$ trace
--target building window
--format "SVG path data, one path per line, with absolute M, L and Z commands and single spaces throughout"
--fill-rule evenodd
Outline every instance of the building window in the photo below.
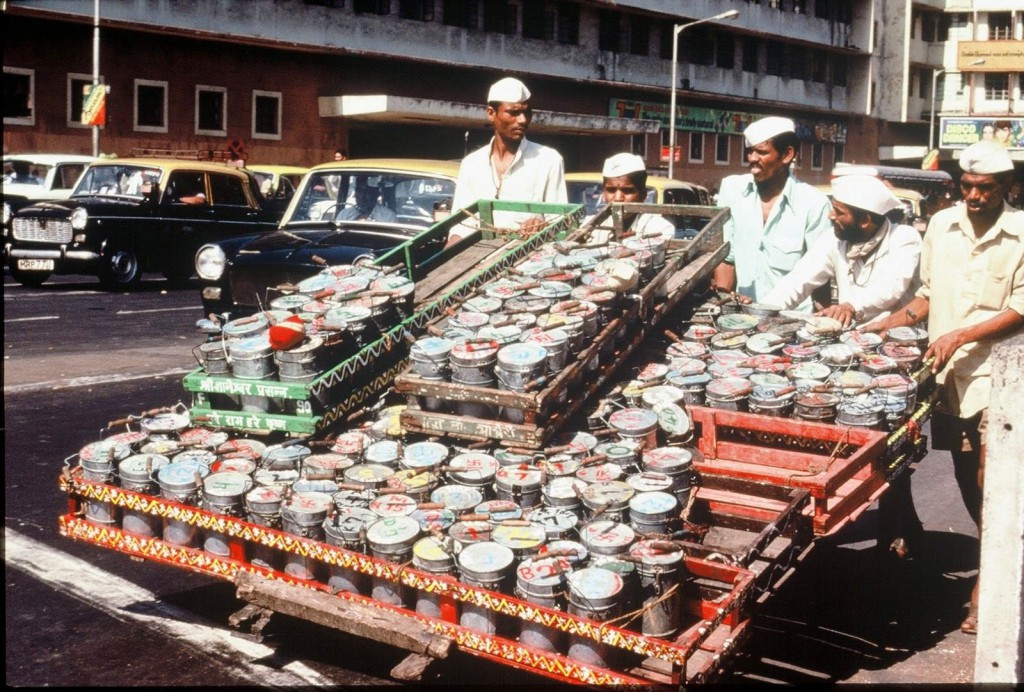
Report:
M 557 9 L 557 39 L 560 44 L 567 45 L 577 45 L 579 41 L 579 5 L 572 2 L 560 2 Z
M 988 15 L 988 36 L 989 40 L 1012 40 L 1013 36 L 1013 31 L 1012 16 L 1010 12 L 990 12 Z
M 812 143 L 811 166 L 812 170 L 823 170 L 823 143 L 819 142 Z
M 522 34 L 523 38 L 543 39 L 550 40 L 554 38 L 554 13 L 549 13 L 546 9 L 544 0 L 522 0 Z
M 782 76 L 783 74 L 785 59 L 785 47 L 782 43 L 775 41 L 771 41 L 766 44 L 766 74 L 776 76 Z
M 659 58 L 667 60 L 671 60 L 673 48 L 674 26 L 672 22 L 663 21 L 659 25 Z
M 848 78 L 848 66 L 845 56 L 832 56 L 832 82 L 834 87 L 846 87 Z
M 714 33 L 709 31 L 696 31 L 688 35 L 687 48 L 687 59 L 691 64 L 700 65 L 713 65 L 715 57 L 715 48 Z
M 399 17 L 405 19 L 424 21 L 432 21 L 434 17 L 434 4 L 433 0 L 399 0 Z
M 822 19 L 829 19 L 833 12 L 833 4 L 832 0 L 814 0 L 815 10 L 815 17 Z
M 844 144 L 840 143 L 833 144 L 833 164 L 838 163 L 844 161 Z
M 223 87 L 196 85 L 196 134 L 202 135 L 221 136 L 226 135 L 226 88 Z
M 717 67 L 725 69 L 732 69 L 735 64 L 735 41 L 732 34 L 718 33 L 716 37 L 716 54 L 715 63 Z
M 274 92 L 254 90 L 252 110 L 253 115 L 252 138 L 257 139 L 266 139 L 281 140 L 281 118 L 282 96 L 280 92 Z
M 716 135 L 716 146 L 715 163 L 721 165 L 727 165 L 730 161 L 730 144 L 732 139 L 732 135 L 722 134 L 721 133 Z
M 689 136 L 689 162 L 699 163 L 704 161 L 703 148 L 703 133 L 699 132 L 691 132 Z
M 340 8 L 344 7 L 344 0 L 303 0 L 304 4 L 308 5 L 328 7 L 329 8 Z
M 92 86 L 92 76 L 84 74 L 76 74 L 72 73 L 67 76 L 67 126 L 71 128 L 80 128 L 89 127 L 82 123 L 82 115 L 84 100 L 85 89 Z
M 649 17 L 638 15 L 632 15 L 629 20 L 629 52 L 634 55 L 645 56 L 649 54 L 650 22 Z
M 754 73 L 758 73 L 758 41 L 750 37 L 744 37 L 742 40 L 742 68 L 744 72 Z
M 986 73 L 984 79 L 985 99 L 991 101 L 1006 101 L 1009 97 L 1009 74 L 1003 73 Z
M 469 29 L 473 29 L 477 28 L 478 22 L 478 3 L 474 0 L 444 0 L 443 9 L 443 24 L 447 26 L 451 26 Z
M 353 10 L 356 14 L 365 13 L 369 14 L 386 15 L 390 14 L 390 0 L 353 0 Z
M 602 11 L 599 16 L 599 50 L 603 51 L 618 52 L 621 33 L 620 29 L 620 17 L 619 13 L 611 11 Z
M 809 54 L 803 46 L 793 45 L 789 47 L 790 49 L 790 57 L 788 61 L 790 67 L 789 74 L 791 78 L 802 80 L 807 79 L 809 64 Z
M 3 80 L 3 108 L 4 124 L 23 125 L 35 125 L 34 108 L 34 70 L 9 67 L 5 66 Z
M 517 32 L 517 6 L 509 4 L 508 0 L 484 0 L 483 9 L 483 31 L 513 35 Z
M 811 81 L 823 84 L 827 82 L 828 64 L 828 57 L 818 51 L 809 51 L 809 59 L 811 64 L 810 69 L 810 75 Z
M 135 79 L 134 112 L 134 127 L 135 131 L 164 133 L 168 132 L 167 119 L 167 91 L 168 85 L 166 81 L 158 81 Z

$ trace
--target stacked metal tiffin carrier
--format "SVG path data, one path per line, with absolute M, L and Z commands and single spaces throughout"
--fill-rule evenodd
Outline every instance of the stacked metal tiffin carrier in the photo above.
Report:
M 697 310 L 688 328 L 680 334 L 666 332 L 673 342 L 668 346 L 662 362 L 650 362 L 639 380 L 623 392 L 630 401 L 652 396 L 664 401 L 883 430 L 897 429 L 915 409 L 918 382 L 909 375 L 919 368 L 927 342 L 927 331 L 907 326 L 889 330 L 884 341 L 878 334 L 845 329 L 835 320 L 758 304 L 709 302 Z
M 688 436 L 659 428 L 657 414 L 642 408 L 610 410 L 607 429 L 562 434 L 545 451 L 448 446 L 429 439 L 404 439 L 398 424 L 401 406 L 384 409 L 375 421 L 326 441 L 298 440 L 273 445 L 192 426 L 183 410 L 158 411 L 134 421 L 133 429 L 90 444 L 67 462 L 69 472 L 97 482 L 282 531 L 435 574 L 453 576 L 468 584 L 658 637 L 670 637 L 688 626 L 681 604 L 687 585 L 681 539 L 688 535 L 682 517 L 691 495 L 693 450 L 683 444 Z M 386 579 L 248 542 L 243 555 L 231 553 L 231 540 L 215 528 L 199 529 L 192 523 L 89 499 L 83 512 L 88 522 L 248 562 L 436 617 L 439 609 L 438 596 Z M 492 610 L 462 602 L 458 624 L 487 634 L 512 635 L 529 647 L 562 653 L 597 666 L 615 666 L 624 652 L 586 637 L 579 637 L 534 623 L 506 620 Z
M 371 343 L 412 314 L 415 283 L 396 271 L 401 267 L 379 267 L 366 262 L 331 266 L 293 286 L 277 287 L 284 294 L 270 301 L 267 310 L 219 324 L 210 320 L 208 341 L 194 348 L 194 354 L 206 375 L 252 381 L 309 384 L 325 372 Z M 213 408 L 261 413 L 280 411 L 293 414 L 296 401 L 274 396 L 273 388 L 264 388 L 261 394 L 214 393 L 210 395 Z M 289 348 L 275 348 L 270 329 L 295 316 L 302 321 L 303 339 Z

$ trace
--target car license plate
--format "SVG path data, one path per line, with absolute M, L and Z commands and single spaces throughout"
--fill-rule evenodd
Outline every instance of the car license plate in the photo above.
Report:
M 30 271 L 54 271 L 54 261 L 47 259 L 17 259 L 17 270 Z

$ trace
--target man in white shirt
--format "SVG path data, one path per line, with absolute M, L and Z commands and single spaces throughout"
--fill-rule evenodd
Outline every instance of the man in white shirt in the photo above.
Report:
M 866 175 L 849 175 L 836 178 L 832 183 L 832 209 L 829 215 L 835 233 L 823 235 L 765 297 L 765 303 L 791 309 L 807 298 L 815 288 L 835 279 L 838 290 L 838 303 L 817 313 L 839 320 L 845 328 L 854 322 L 862 323 L 886 316 L 909 301 L 919 286 L 918 269 L 921 247 L 920 234 L 910 226 L 891 223 L 885 215 L 900 207 L 900 202 L 880 179 Z
M 519 79 L 507 77 L 492 85 L 487 96 L 486 116 L 495 133 L 487 145 L 467 155 L 462 162 L 452 203 L 453 210 L 464 209 L 480 199 L 496 199 L 525 202 L 567 203 L 563 158 L 554 149 L 528 141 L 526 135 L 533 115 L 529 102 L 531 93 Z M 543 225 L 542 217 L 506 212 L 496 212 L 494 220 L 495 226 L 502 228 L 508 226 L 527 231 Z M 449 245 L 477 230 L 467 223 L 455 226 L 449 232 Z
M 603 182 L 603 199 L 605 204 L 616 203 L 643 203 L 647 195 L 647 177 L 646 164 L 640 156 L 630 153 L 621 153 L 608 158 L 605 162 L 602 170 Z M 657 237 L 669 242 L 675 235 L 675 226 L 661 215 L 645 213 L 623 214 L 622 227 L 624 232 L 629 232 L 637 236 L 649 238 Z

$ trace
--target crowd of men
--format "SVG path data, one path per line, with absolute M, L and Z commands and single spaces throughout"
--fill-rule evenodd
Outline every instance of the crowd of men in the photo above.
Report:
M 990 354 L 994 342 L 1024 326 L 1024 212 L 1006 203 L 1014 184 L 1014 164 L 1005 148 L 984 140 L 968 147 L 960 155 L 962 203 L 934 214 L 923 239 L 916 229 L 896 222 L 900 203 L 880 179 L 863 175 L 838 176 L 832 182 L 832 199 L 791 173 L 800 147 L 793 120 L 772 116 L 753 121 L 744 132 L 747 173 L 723 178 L 717 203 L 731 212 L 723 231 L 730 253 L 715 270 L 710 288 L 744 301 L 812 312 L 811 292 L 834 281 L 839 299 L 816 312 L 872 333 L 927 322 L 930 345 L 924 355 L 943 393 L 932 423 L 932 448 L 951 451 L 956 479 L 969 514 L 980 527 L 987 418 L 991 389 Z M 518 79 L 504 78 L 490 87 L 485 114 L 495 134 L 489 143 L 463 159 L 452 206 L 457 211 L 480 199 L 566 203 L 563 159 L 556 151 L 525 139 L 532 117 L 529 89 Z M 642 202 L 646 195 L 646 165 L 641 157 L 625 152 L 608 158 L 603 168 L 604 202 Z M 890 546 L 900 558 L 911 554 L 922 529 L 911 501 L 909 477 L 890 493 L 897 497 L 897 535 Z M 625 230 L 674 234 L 673 225 L 657 215 L 637 214 L 623 220 Z M 527 234 L 544 223 L 540 217 L 519 214 L 501 220 Z M 978 587 L 976 583 L 961 630 L 972 635 L 977 631 Z M 452 231 L 451 244 L 477 229 L 464 223 Z

